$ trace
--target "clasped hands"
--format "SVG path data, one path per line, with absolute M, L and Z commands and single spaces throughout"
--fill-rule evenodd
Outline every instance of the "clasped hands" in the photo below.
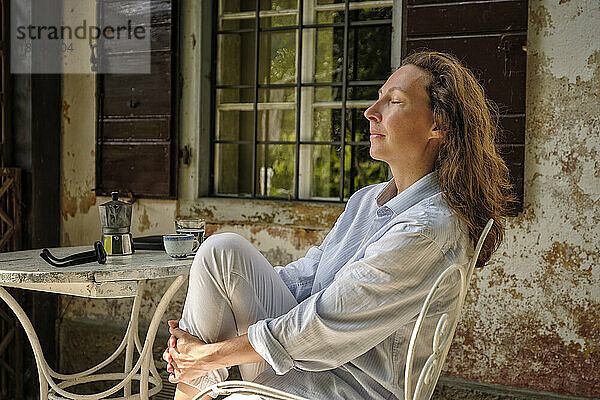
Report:
M 163 358 L 167 363 L 167 370 L 169 373 L 169 382 L 174 383 L 178 383 L 185 380 L 190 380 L 205 375 L 210 371 L 221 367 L 214 364 L 213 350 L 211 344 L 207 344 L 198 338 L 179 328 L 179 320 L 168 320 L 170 336 L 167 343 L 167 348 L 163 354 Z

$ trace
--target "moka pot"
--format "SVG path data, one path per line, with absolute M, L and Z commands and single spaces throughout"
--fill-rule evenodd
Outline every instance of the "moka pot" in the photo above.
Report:
M 130 232 L 132 209 L 132 204 L 118 200 L 118 192 L 111 192 L 112 200 L 99 206 L 99 211 L 102 228 L 102 242 L 107 256 L 128 255 L 133 254 L 134 250 L 132 236 Z

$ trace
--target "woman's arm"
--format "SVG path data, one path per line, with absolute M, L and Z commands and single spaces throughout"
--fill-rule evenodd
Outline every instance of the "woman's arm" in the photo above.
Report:
M 419 227 L 415 225 L 414 229 L 394 229 L 389 231 L 379 240 L 368 247 L 363 259 L 345 265 L 337 274 L 333 282 L 326 288 L 316 293 L 282 316 L 259 321 L 249 327 L 248 333 L 251 344 L 271 366 L 277 374 L 283 374 L 294 367 L 308 371 L 321 371 L 335 368 L 367 352 L 417 315 L 434 281 L 447 265 L 447 261 L 437 245 L 419 232 Z
M 250 344 L 247 334 L 219 342 L 207 344 L 198 338 L 184 331 L 178 327 L 178 321 L 169 321 L 171 337 L 169 341 L 169 346 L 163 355 L 163 359 L 172 366 L 168 369 L 170 373 L 169 381 L 173 383 L 190 380 L 201 376 L 215 369 L 242 364 L 259 362 L 264 360 L 253 348 Z

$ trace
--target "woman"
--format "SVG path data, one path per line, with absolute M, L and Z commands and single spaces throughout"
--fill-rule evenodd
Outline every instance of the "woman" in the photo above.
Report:
M 380 89 L 379 98 L 364 114 L 370 122 L 370 157 L 386 162 L 394 175 L 392 181 L 366 187 L 353 194 L 335 225 L 320 246 L 311 248 L 304 257 L 283 267 L 272 267 L 250 243 L 235 234 L 214 235 L 203 244 L 195 257 L 190 275 L 189 287 L 181 321 L 169 321 L 171 337 L 164 355 L 172 382 L 178 382 L 176 399 L 192 398 L 199 389 L 227 377 L 227 367 L 239 364 L 242 377 L 312 399 L 401 399 L 403 395 L 403 366 L 411 328 L 430 287 L 444 269 L 454 263 L 466 263 L 487 220 L 492 217 L 496 221 L 480 254 L 480 266 L 485 263 L 502 240 L 509 185 L 507 167 L 497 153 L 495 145 L 496 123 L 482 89 L 470 71 L 449 55 L 433 52 L 421 52 L 409 56 Z

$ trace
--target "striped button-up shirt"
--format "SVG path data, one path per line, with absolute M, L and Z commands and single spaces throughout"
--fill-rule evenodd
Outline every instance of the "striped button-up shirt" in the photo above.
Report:
M 444 200 L 434 170 L 397 195 L 394 181 L 368 186 L 353 194 L 333 228 L 320 246 L 311 248 L 304 257 L 276 270 L 300 303 L 287 313 L 277 318 L 262 320 L 248 328 L 249 342 L 272 368 L 258 377 L 256 381 L 313 399 L 402 399 L 406 353 L 412 328 L 429 290 L 442 271 L 453 263 L 466 264 L 471 253 L 471 246 L 463 225 Z M 423 348 L 416 358 L 428 357 Z

